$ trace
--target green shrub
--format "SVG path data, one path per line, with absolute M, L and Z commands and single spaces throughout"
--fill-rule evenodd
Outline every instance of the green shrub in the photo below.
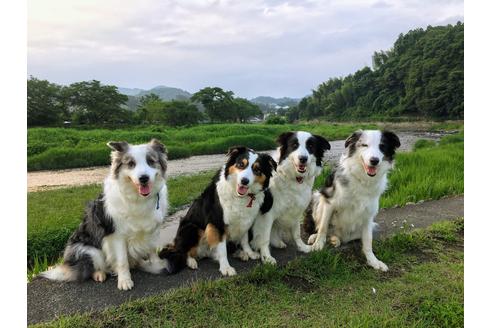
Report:
M 284 117 L 277 115 L 269 115 L 265 122 L 266 124 L 270 124 L 283 125 L 287 123 L 287 122 Z

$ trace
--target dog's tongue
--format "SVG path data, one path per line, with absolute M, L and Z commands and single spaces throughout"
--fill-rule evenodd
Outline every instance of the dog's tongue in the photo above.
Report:
M 139 193 L 143 196 L 148 196 L 146 195 L 150 194 L 151 189 L 149 185 L 144 185 L 146 186 L 139 185 Z
M 248 189 L 248 187 L 240 185 L 239 187 L 238 185 L 237 192 L 241 195 L 245 195 L 247 193 Z
M 367 168 L 366 169 L 368 174 L 372 176 L 376 175 L 377 170 L 376 167 L 371 166 L 367 166 Z

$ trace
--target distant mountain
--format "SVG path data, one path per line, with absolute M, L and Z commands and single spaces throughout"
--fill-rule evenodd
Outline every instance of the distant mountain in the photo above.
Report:
M 163 86 L 157 86 L 149 90 L 147 90 L 136 88 L 123 88 L 125 87 L 118 88 L 119 92 L 128 96 L 128 100 L 126 104 L 127 108 L 134 111 L 138 107 L 140 98 L 143 96 L 153 93 L 159 96 L 163 100 L 167 101 L 174 100 L 185 100 L 190 98 L 191 94 L 184 90 L 178 88 Z
M 299 103 L 300 99 L 285 97 L 280 98 L 276 98 L 268 96 L 261 96 L 250 99 L 250 101 L 258 105 L 263 112 L 270 112 L 275 111 L 281 108 L 295 106 Z
M 122 94 L 129 96 L 135 96 L 141 92 L 145 91 L 145 90 L 137 88 L 132 88 L 118 87 L 118 91 Z
M 135 95 L 138 97 L 141 97 L 148 94 L 153 93 L 157 95 L 163 100 L 179 100 L 188 99 L 191 97 L 191 93 L 188 92 L 184 90 L 178 88 L 163 86 L 158 86 L 148 90 L 143 90 L 139 93 Z
M 283 106 L 293 106 L 298 104 L 300 100 L 300 99 L 285 97 L 280 98 L 276 98 L 268 96 L 257 96 L 259 97 L 252 98 L 250 101 L 257 104 L 269 105 L 276 106 L 274 105 Z

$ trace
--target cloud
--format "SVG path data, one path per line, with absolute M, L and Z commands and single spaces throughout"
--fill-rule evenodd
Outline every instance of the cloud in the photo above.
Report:
M 389 48 L 399 34 L 413 28 L 431 25 L 452 23 L 463 17 L 463 1 L 359 1 L 355 0 L 315 1 L 296 1 L 252 0 L 248 1 L 148 0 L 137 1 L 95 0 L 28 0 L 28 73 L 60 83 L 94 79 L 121 86 L 148 88 L 160 84 L 182 87 L 193 92 L 204 86 L 217 85 L 247 97 L 259 95 L 288 96 L 302 96 L 330 77 L 345 75 L 371 62 L 371 56 L 374 51 Z

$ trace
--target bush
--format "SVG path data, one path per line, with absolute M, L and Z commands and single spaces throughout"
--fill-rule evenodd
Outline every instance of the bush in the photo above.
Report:
M 269 115 L 266 120 L 265 123 L 268 124 L 272 124 L 283 125 L 287 123 L 285 118 L 281 116 L 277 115 Z

